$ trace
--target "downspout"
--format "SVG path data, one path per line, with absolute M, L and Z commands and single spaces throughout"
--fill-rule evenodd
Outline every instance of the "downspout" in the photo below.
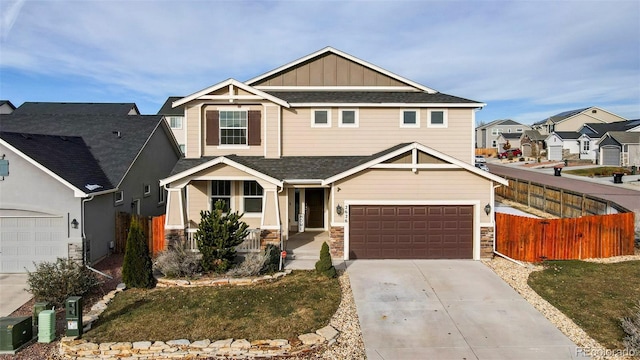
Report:
M 496 250 L 495 231 L 494 232 L 493 251 L 493 253 L 505 259 L 515 263 L 523 267 L 527 267 L 526 265 L 519 261 L 509 257 L 501 253 Z M 503 185 L 496 185 L 495 187 L 494 185 L 494 190 L 501 186 Z M 496 225 L 496 224 L 494 219 L 494 230 Z M 495 203 L 494 204 L 494 213 L 495 211 Z M 494 218 L 495 220 L 495 215 Z M 495 198 L 494 201 L 495 202 Z
M 81 224 L 82 228 L 81 233 L 82 238 L 83 256 L 84 264 L 86 268 L 90 270 L 106 277 L 113 280 L 113 277 L 100 271 L 89 266 L 87 259 L 87 256 L 85 243 L 86 239 L 85 228 L 85 204 L 90 201 L 94 199 L 94 196 L 90 196 L 82 199 L 81 206 Z

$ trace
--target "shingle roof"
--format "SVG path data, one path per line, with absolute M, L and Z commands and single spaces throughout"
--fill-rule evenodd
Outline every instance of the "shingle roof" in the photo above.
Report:
M 534 123 L 534 125 L 538 125 L 547 122 L 548 119 L 554 123 L 555 123 L 559 122 L 565 119 L 580 113 L 590 108 L 588 107 L 586 108 L 585 108 L 570 110 L 559 113 Z
M 587 126 L 594 131 L 596 135 L 602 136 L 609 131 L 625 131 L 634 127 L 640 125 L 640 121 L 636 121 L 630 120 L 632 121 L 622 121 L 610 123 L 588 123 L 583 126 Z
M 0 106 L 7 104 L 8 105 L 13 109 L 15 110 L 16 109 L 14 105 L 10 102 L 12 101 L 6 100 L 0 100 Z
M 158 115 L 173 116 L 184 116 L 184 105 L 179 106 L 175 108 L 171 107 L 173 102 L 183 98 L 184 97 L 172 96 L 170 97 L 168 97 L 168 98 L 162 106 L 157 113 Z
M 371 103 L 375 104 L 392 103 L 448 103 L 480 104 L 475 101 L 441 93 L 411 92 L 403 92 L 361 91 L 265 91 L 266 93 L 284 100 L 290 103 Z
M 33 134 L 81 137 L 105 174 L 114 186 L 118 186 L 138 154 L 142 149 L 147 140 L 162 120 L 162 116 L 155 115 L 27 115 L 14 114 L 3 116 L 0 126 L 0 131 Z
M 73 136 L 59 136 L 4 132 L 0 132 L 0 137 L 26 155 L 76 187 L 86 193 L 97 192 L 112 189 L 112 184 L 98 164 L 87 145 L 81 137 Z M 95 188 L 87 188 L 86 185 L 100 185 Z
M 553 133 L 555 134 L 562 139 L 568 140 L 571 139 L 579 139 L 582 134 L 578 133 L 579 132 L 565 131 L 558 131 Z
M 622 144 L 640 144 L 640 132 L 635 132 L 615 131 L 611 131 L 607 133 L 619 143 Z
M 287 156 L 275 159 L 269 159 L 259 156 L 248 156 L 228 155 L 224 157 L 264 174 L 281 181 L 285 180 L 299 179 L 312 180 L 325 179 L 385 155 L 408 145 L 408 143 L 403 143 L 389 148 L 377 153 L 367 156 Z M 172 176 L 218 158 L 215 156 L 192 159 L 180 159 L 170 174 Z
M 524 133 L 529 139 L 536 141 L 544 140 L 546 137 L 538 132 L 537 130 L 525 130 Z
M 521 137 L 522 133 L 501 133 L 502 136 L 506 139 L 519 139 Z
M 67 115 L 71 114 L 80 115 L 138 115 L 139 113 L 136 103 L 74 103 L 52 102 L 25 102 L 14 111 L 15 114 L 48 114 Z

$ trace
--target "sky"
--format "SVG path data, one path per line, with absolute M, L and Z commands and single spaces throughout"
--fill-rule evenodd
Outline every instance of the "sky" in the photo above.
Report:
M 529 124 L 567 110 L 596 106 L 629 119 L 640 119 L 640 1 L 401 1 L 151 1 L 144 0 L 122 1 L 100 0 L 70 1 L 0 0 L 0 99 L 11 101 L 16 107 L 26 101 L 53 102 L 135 102 L 143 114 L 156 114 L 168 96 L 186 96 L 230 78 L 243 82 L 326 47 L 330 46 L 440 92 L 486 103 L 486 107 L 476 113 L 476 121 L 485 123 L 498 119 L 510 119 Z

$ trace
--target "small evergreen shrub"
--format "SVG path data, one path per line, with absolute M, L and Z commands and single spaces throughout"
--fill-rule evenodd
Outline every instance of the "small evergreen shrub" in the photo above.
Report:
M 144 234 L 141 226 L 135 218 L 131 221 L 125 249 L 125 254 L 123 262 L 122 275 L 123 281 L 128 288 L 152 288 L 156 285 L 156 280 L 153 275 L 152 263 L 147 244 L 147 240 Z
M 63 306 L 66 299 L 71 296 L 84 296 L 100 284 L 94 272 L 79 264 L 71 260 L 59 258 L 54 262 L 48 262 L 34 263 L 36 269 L 32 272 L 28 272 L 27 287 L 28 291 L 33 294 L 37 301 L 45 301 L 50 302 L 58 307 Z
M 623 342 L 626 348 L 631 351 L 632 349 L 636 354 L 640 354 L 640 300 L 634 308 L 634 312 L 631 317 L 624 318 L 621 325 L 623 329 L 627 335 L 624 339 Z
M 326 276 L 330 278 L 336 277 L 337 273 L 335 268 L 332 263 L 329 251 L 329 247 L 326 242 L 323 242 L 320 253 L 320 260 L 315 264 L 315 268 L 317 272 Z
M 279 269 L 281 252 L 279 247 L 275 245 L 271 244 L 267 244 L 266 248 L 264 250 L 265 261 L 263 269 L 262 268 L 261 273 L 265 273 L 269 274 L 277 272 Z
M 245 256 L 245 260 L 225 273 L 230 276 L 239 277 L 246 277 L 259 275 L 264 267 L 266 262 L 267 258 L 263 252 L 257 253 L 249 253 Z
M 244 215 L 237 212 L 230 212 L 223 214 L 225 210 L 225 203 L 220 200 L 215 203 L 213 211 L 200 211 L 201 220 L 197 231 L 195 237 L 198 248 L 202 255 L 201 266 L 205 272 L 213 271 L 219 273 L 224 273 L 230 268 L 234 261 L 236 256 L 236 252 L 235 247 L 243 242 L 248 235 L 248 225 L 239 219 Z
M 157 257 L 154 265 L 157 270 L 167 277 L 174 278 L 193 278 L 202 271 L 200 264 L 200 255 L 196 252 L 191 251 L 186 241 L 178 241 L 165 251 L 161 252 Z

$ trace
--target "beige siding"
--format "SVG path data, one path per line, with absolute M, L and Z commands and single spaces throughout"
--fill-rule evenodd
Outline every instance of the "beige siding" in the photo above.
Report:
M 326 54 L 307 62 L 305 62 L 253 85 L 255 86 L 405 86 L 407 85 L 395 79 L 334 54 Z
M 207 176 L 226 178 L 231 177 L 240 177 L 245 178 L 251 175 L 247 174 L 247 173 L 225 164 L 219 164 L 214 166 L 207 169 L 201 171 L 195 174 L 194 177 Z
M 370 155 L 400 143 L 411 142 L 417 142 L 466 162 L 471 162 L 473 146 L 473 140 L 470 135 L 473 128 L 472 109 L 448 109 L 448 128 L 427 128 L 427 109 L 420 109 L 421 128 L 400 128 L 400 108 L 359 108 L 359 128 L 338 127 L 338 108 L 332 109 L 332 126 L 328 128 L 311 128 L 311 108 L 302 108 L 294 110 L 284 109 L 282 130 L 283 144 L 283 156 L 344 155 Z
M 596 113 L 592 113 L 589 109 L 586 114 L 581 113 L 577 115 L 570 119 L 560 122 L 556 124 L 554 130 L 557 131 L 577 131 L 581 128 L 583 124 L 588 123 L 609 123 L 627 120 L 616 115 L 611 114 L 607 112 L 596 109 Z
M 200 222 L 200 210 L 210 210 L 208 191 L 208 181 L 192 181 L 187 187 L 187 193 L 188 199 L 187 204 L 187 216 L 190 227 L 192 227 Z
M 181 208 L 182 202 L 181 200 L 182 196 L 182 191 L 168 191 L 167 195 L 168 201 L 168 207 L 166 211 L 167 216 L 166 223 L 171 226 L 183 225 Z
M 278 127 L 280 107 L 276 106 L 265 106 L 265 110 L 263 116 L 263 123 L 266 129 L 266 136 L 263 136 L 263 142 L 262 147 L 266 146 L 266 152 L 265 157 L 270 158 L 277 158 L 279 155 L 279 138 Z
M 418 154 L 418 163 L 421 164 L 443 164 L 447 163 L 447 162 L 441 159 L 435 157 L 426 153 L 419 151 Z
M 185 131 L 186 151 L 185 158 L 200 158 L 200 148 L 201 144 L 200 139 L 200 123 L 199 125 L 200 117 L 200 107 L 196 105 L 186 106 L 186 119 L 184 120 L 184 124 L 186 127 Z
M 334 184 L 342 190 L 335 192 L 335 204 L 344 204 L 344 200 L 415 201 L 439 201 L 444 204 L 449 201 L 478 201 L 483 206 L 491 201 L 492 182 L 465 170 L 420 170 L 417 174 L 409 170 L 371 169 L 339 181 Z M 492 222 L 491 218 L 481 211 L 480 222 Z M 342 222 L 343 218 L 335 213 L 335 221 Z
M 278 224 L 277 220 L 278 218 L 276 211 L 276 199 L 277 195 L 275 190 L 270 190 L 263 192 L 265 193 L 263 206 L 264 216 L 264 226 L 277 226 Z

